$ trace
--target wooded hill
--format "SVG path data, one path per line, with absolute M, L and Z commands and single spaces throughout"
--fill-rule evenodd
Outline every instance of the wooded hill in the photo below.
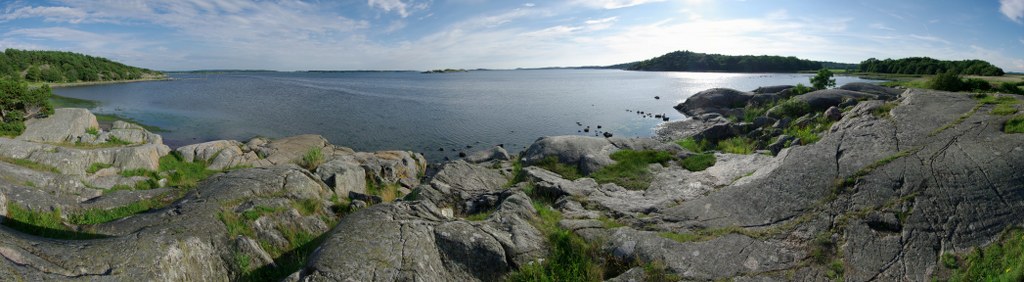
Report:
M 746 55 L 739 56 L 698 53 L 687 51 L 676 51 L 657 57 L 642 61 L 611 66 L 609 68 L 646 71 L 711 71 L 734 72 L 793 72 L 822 69 L 822 62 L 806 60 L 794 57 L 770 56 L 764 55 L 760 56 Z
M 7 49 L 0 54 L 0 78 L 19 79 L 36 82 L 66 82 L 127 80 L 158 76 L 162 76 L 162 73 L 143 68 L 133 67 L 104 58 L 63 51 L 32 51 L 12 49 Z
M 999 76 L 1004 75 L 1004 71 L 986 61 L 978 60 L 971 60 L 951 61 L 939 60 L 927 57 L 911 57 L 895 60 L 891 59 L 879 60 L 871 58 L 860 63 L 859 71 L 866 72 L 880 73 L 903 74 L 920 74 L 927 75 L 951 72 L 955 74 L 964 75 Z

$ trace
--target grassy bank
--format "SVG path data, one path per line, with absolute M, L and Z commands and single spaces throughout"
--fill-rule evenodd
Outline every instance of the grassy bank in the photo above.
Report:
M 52 88 L 71 87 L 83 86 L 100 85 L 112 84 L 129 83 L 137 82 L 154 81 L 158 81 L 171 80 L 173 79 L 166 76 L 160 76 L 158 77 L 146 77 L 137 79 L 125 80 L 99 81 L 91 81 L 69 82 L 56 83 L 54 82 L 34 82 L 30 83 L 30 87 L 36 87 L 44 85 L 47 85 Z

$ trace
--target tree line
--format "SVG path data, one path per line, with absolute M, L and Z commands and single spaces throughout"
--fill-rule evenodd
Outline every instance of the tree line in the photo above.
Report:
M 764 55 L 760 56 L 746 55 L 737 56 L 716 54 L 697 53 L 688 51 L 676 51 L 654 58 L 637 62 L 611 66 L 611 68 L 619 68 L 629 70 L 654 71 L 712 71 L 735 72 L 794 72 L 821 69 L 824 65 L 820 62 L 801 59 L 795 57 L 769 56 Z
M 899 74 L 919 74 L 926 75 L 943 74 L 949 72 L 960 75 L 1001 76 L 1005 74 L 1003 70 L 983 60 L 971 60 L 951 61 L 939 60 L 927 57 L 910 57 L 912 58 L 878 60 L 874 58 L 868 59 L 860 63 L 859 70 L 865 72 Z
M 104 58 L 63 51 L 34 51 L 11 49 L 7 49 L 0 54 L 0 78 L 38 82 L 67 82 L 128 80 L 161 75 L 161 73 L 147 69 L 129 66 Z

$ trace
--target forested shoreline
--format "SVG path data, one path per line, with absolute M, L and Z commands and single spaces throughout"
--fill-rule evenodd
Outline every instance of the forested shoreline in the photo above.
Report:
M 70 52 L 58 51 L 33 51 L 13 49 L 7 49 L 0 54 L 0 78 L 38 82 L 62 83 L 77 82 L 132 80 L 164 76 L 161 72 L 130 66 L 104 58 Z

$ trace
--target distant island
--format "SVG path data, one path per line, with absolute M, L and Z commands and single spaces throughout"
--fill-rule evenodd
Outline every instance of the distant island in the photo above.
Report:
M 468 70 L 462 69 L 452 69 L 448 68 L 450 69 L 438 69 L 426 71 L 421 72 L 425 74 L 438 73 L 451 73 L 464 72 L 468 72 Z
M 891 59 L 879 60 L 872 58 L 866 60 L 860 63 L 859 70 L 863 72 L 895 74 L 907 74 L 928 75 L 939 74 L 950 72 L 961 75 L 1002 76 L 1006 73 L 1002 69 L 997 67 L 986 61 L 980 60 L 965 60 L 957 61 L 939 60 L 927 57 L 912 57 L 895 60 Z
M 63 51 L 33 51 L 13 49 L 7 49 L 0 54 L 0 78 L 23 80 L 31 82 L 56 83 L 88 83 L 108 81 L 119 81 L 164 78 L 163 73 L 147 69 L 130 66 L 104 58 Z
M 764 55 L 760 56 L 746 55 L 739 56 L 715 54 L 698 53 L 689 51 L 676 51 L 661 56 L 646 60 L 610 66 L 607 68 L 644 71 L 707 71 L 730 72 L 795 72 L 820 69 L 824 67 L 822 62 L 806 60 L 794 57 L 770 56 Z M 844 65 L 848 67 L 853 65 Z

